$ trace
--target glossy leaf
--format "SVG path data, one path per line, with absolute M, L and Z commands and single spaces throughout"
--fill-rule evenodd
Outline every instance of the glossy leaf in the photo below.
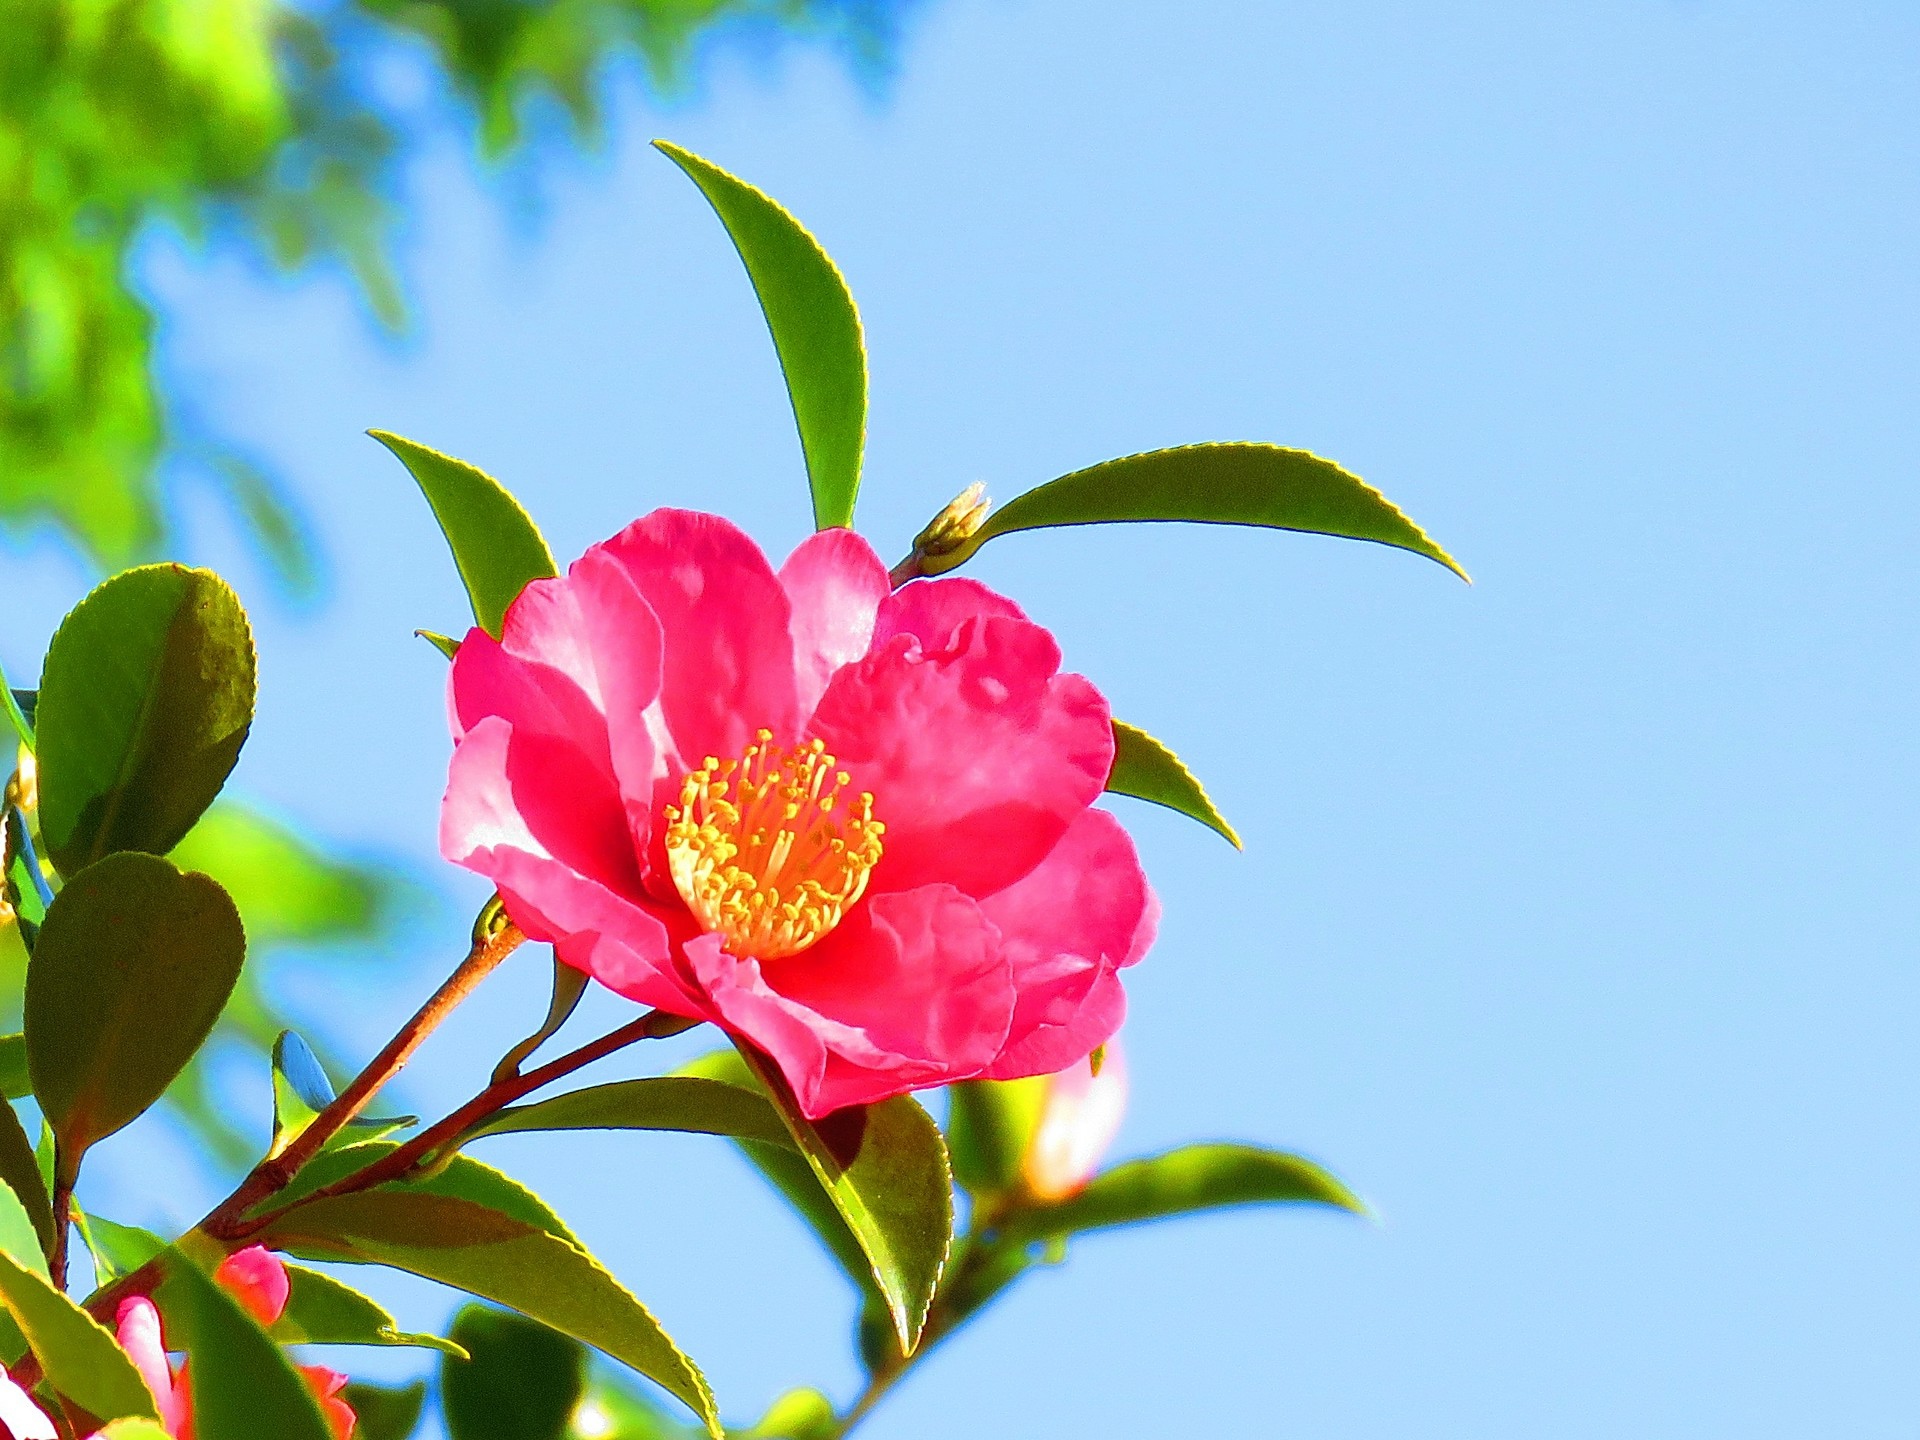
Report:
M 1296 1155 L 1240 1144 L 1199 1144 L 1181 1148 L 1156 1157 L 1124 1163 L 1104 1172 L 1076 1196 L 1057 1203 L 1016 1212 L 1005 1220 L 1001 1231 L 1009 1240 L 1045 1239 L 1208 1210 L 1252 1204 L 1301 1203 L 1324 1205 L 1364 1215 L 1367 1207 L 1339 1181 L 1315 1163 Z
M 255 696 L 255 656 L 248 619 L 230 587 L 210 571 L 158 564 L 127 571 L 106 580 L 66 617 L 53 639 L 45 662 L 37 711 L 39 820 L 47 855 L 68 878 L 103 855 L 122 850 L 165 854 L 181 841 L 220 791 L 249 732 Z
M 97 1266 L 110 1278 L 131 1272 L 168 1249 L 168 1242 L 147 1230 L 121 1224 L 90 1214 L 86 1218 L 86 1235 Z
M 523 1063 L 561 1028 L 571 1016 L 586 990 L 589 978 L 585 972 L 563 962 L 556 956 L 552 962 L 552 981 L 548 1011 L 540 1026 L 508 1051 L 496 1065 L 491 1076 L 492 1083 L 498 1084 L 517 1076 Z
M 1026 492 L 992 513 L 975 532 L 942 554 L 922 556 L 920 570 L 935 575 L 958 567 L 996 536 L 1029 529 L 1102 523 L 1176 521 L 1259 526 L 1371 541 L 1420 553 L 1468 579 L 1459 565 L 1379 492 L 1330 461 L 1300 450 L 1255 443 L 1208 443 L 1161 450 L 1119 458 L 1068 475 Z
M 376 430 L 369 433 L 401 460 L 422 490 L 445 536 L 469 598 L 475 622 L 497 639 L 506 609 L 530 580 L 555 576 L 558 572 L 547 542 L 527 512 L 504 487 L 476 467 L 396 435 Z
M 287 1308 L 268 1333 L 281 1344 L 312 1343 L 383 1347 L 410 1347 L 431 1349 L 458 1356 L 465 1353 L 458 1344 L 437 1336 L 399 1331 L 393 1318 L 380 1304 L 330 1275 L 298 1266 L 287 1266 L 290 1286 Z
M 306 1258 L 386 1264 L 512 1308 L 595 1347 L 655 1380 L 697 1412 L 717 1438 L 721 1432 L 713 1398 L 704 1378 L 640 1302 L 590 1256 L 532 1195 L 464 1156 L 443 1170 L 416 1183 L 309 1201 L 276 1221 L 266 1234 L 274 1245 Z M 485 1194 L 498 1203 L 482 1203 L 474 1194 Z
M 0 1090 L 8 1099 L 21 1099 L 31 1095 L 31 1082 L 28 1067 L 25 1033 L 0 1036 Z
M 1020 1182 L 1023 1163 L 1039 1123 L 1050 1078 L 1041 1076 L 1011 1081 L 970 1081 L 951 1086 L 947 1141 L 956 1178 L 974 1196 L 994 1196 L 1013 1190 Z
M 284 1351 L 238 1301 L 175 1248 L 166 1254 L 164 1278 L 154 1297 L 164 1320 L 169 1343 L 188 1351 L 195 1440 L 257 1440 L 266 1435 L 278 1440 L 332 1440 L 330 1427 L 307 1383 Z
M 32 1143 L 11 1104 L 0 1103 L 0 1179 L 20 1205 L 38 1241 L 38 1250 L 43 1257 L 52 1253 L 55 1227 L 49 1194 L 41 1178 Z
M 348 1384 L 341 1396 L 355 1412 L 357 1419 L 352 1440 L 409 1440 L 418 1428 L 428 1393 L 426 1381 L 418 1381 L 403 1387 L 389 1387 L 360 1383 Z
M 441 1409 L 451 1440 L 561 1440 L 568 1434 L 570 1418 L 586 1390 L 587 1353 L 578 1342 L 526 1317 L 482 1306 L 468 1306 L 459 1313 L 449 1334 L 468 1351 L 470 1359 L 443 1359 L 440 1370 Z
M 537 1103 L 505 1109 L 469 1133 L 466 1139 L 511 1132 L 593 1129 L 628 1129 L 710 1134 L 769 1143 L 792 1150 L 795 1146 L 777 1110 L 758 1089 L 690 1076 L 667 1076 L 613 1082 L 567 1093 Z
M 240 973 L 246 944 L 237 911 L 223 890 L 204 875 L 183 874 L 157 855 L 122 853 L 109 856 L 71 879 L 47 914 L 28 973 L 25 998 L 25 1029 L 33 1089 L 71 1164 L 85 1148 L 128 1124 L 156 1101 L 209 1034 Z
M 109 1332 L 36 1272 L 0 1252 L 0 1302 L 23 1335 L 49 1383 L 65 1399 L 98 1422 L 125 1417 L 159 1418 L 152 1396 L 133 1365 Z
M 1214 805 L 1202 785 L 1170 748 L 1143 730 L 1114 719 L 1115 757 L 1105 788 L 1108 792 L 1134 797 L 1175 810 L 1214 830 L 1237 848 L 1243 848 L 1239 836 Z
M 653 143 L 679 166 L 701 190 L 728 231 L 752 281 L 780 359 L 805 456 L 817 529 L 852 525 L 859 484 L 866 424 L 867 374 L 861 321 L 847 284 L 825 250 L 797 220 L 769 196 L 700 157 L 664 140 Z
M 848 1108 L 816 1124 L 804 1116 L 776 1068 L 755 1052 L 742 1048 L 739 1058 L 773 1101 L 801 1153 L 866 1258 L 905 1354 L 915 1349 L 953 1235 L 952 1176 L 945 1145 L 931 1117 L 908 1095 L 872 1106 Z

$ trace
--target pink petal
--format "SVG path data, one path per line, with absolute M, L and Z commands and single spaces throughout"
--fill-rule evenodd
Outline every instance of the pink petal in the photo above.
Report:
M 663 508 L 643 518 L 600 547 L 626 567 L 633 584 L 657 618 L 664 638 L 660 702 L 665 726 L 684 769 L 710 754 L 724 758 L 740 756 L 759 728 L 766 727 L 786 741 L 798 727 L 793 646 L 787 597 L 765 556 L 742 530 L 718 516 Z
M 0 1428 L 17 1440 L 57 1440 L 58 1432 L 49 1418 L 26 1392 L 6 1374 L 0 1372 Z
M 1017 883 L 982 902 L 982 910 L 1001 930 L 1019 998 L 1006 1047 L 984 1072 L 992 1079 L 1010 1079 L 1056 1072 L 1080 1060 L 1112 1036 L 1125 1016 L 1125 999 L 1116 971 L 1139 960 L 1152 942 L 1159 911 L 1130 837 L 1115 817 L 1098 809 L 1085 811 L 1046 860 Z
M 215 1279 L 264 1327 L 270 1327 L 279 1320 L 286 1308 L 290 1294 L 290 1280 L 284 1262 L 262 1246 L 254 1245 L 236 1252 L 226 1258 L 215 1271 Z
M 189 1398 L 185 1388 L 177 1385 L 168 1360 L 159 1313 L 150 1300 L 143 1296 L 133 1296 L 122 1302 L 117 1313 L 117 1339 L 121 1348 L 133 1362 L 153 1396 L 163 1424 L 170 1434 L 179 1435 L 189 1420 Z
M 897 635 L 861 661 L 836 672 L 810 726 L 854 777 L 855 788 L 875 794 L 874 815 L 886 825 L 885 852 L 871 879 L 872 890 L 906 890 L 946 882 L 977 898 L 1000 890 L 1037 865 L 1104 787 L 1114 748 L 1107 705 L 1091 685 L 1079 676 L 1058 674 L 1059 650 L 1042 627 L 1007 617 L 963 620 L 946 648 L 925 651 L 910 635 Z
M 876 647 L 899 634 L 914 635 L 928 651 L 946 649 L 962 622 L 975 618 L 1028 618 L 1014 601 L 969 578 L 943 578 L 913 581 L 890 596 L 877 617 L 873 642 Z
M 625 566 L 602 546 L 595 546 L 570 568 L 569 579 L 578 600 L 582 630 L 591 653 L 608 739 L 610 758 L 637 851 L 644 852 L 658 810 L 655 791 L 667 771 L 666 737 L 655 733 L 665 644 L 659 620 L 639 592 Z
M 349 1382 L 348 1376 L 323 1366 L 302 1365 L 297 1367 L 318 1402 L 327 1420 L 334 1440 L 349 1440 L 357 1421 L 357 1415 L 348 1402 L 338 1396 Z
M 1124 1118 L 1128 1088 L 1124 1055 L 1116 1040 L 1108 1044 L 1097 1076 L 1086 1058 L 1049 1078 L 1039 1121 L 1022 1164 L 1022 1177 L 1029 1193 L 1044 1201 L 1058 1201 L 1078 1192 L 1094 1177 Z
M 796 663 L 799 713 L 804 716 L 815 709 L 833 671 L 864 656 L 873 642 L 876 614 L 892 592 L 886 566 L 866 541 L 851 531 L 837 528 L 815 533 L 797 547 L 782 567 L 778 577 L 792 607 L 791 628 Z

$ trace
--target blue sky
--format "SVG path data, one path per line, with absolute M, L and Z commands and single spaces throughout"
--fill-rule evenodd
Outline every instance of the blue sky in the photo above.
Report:
M 346 974 L 302 986 L 322 1026 L 371 1047 L 454 952 L 478 884 L 433 868 L 432 835 L 446 752 L 440 662 L 409 631 L 456 628 L 464 607 L 425 508 L 364 427 L 389 428 L 481 463 L 517 490 L 566 556 L 660 503 L 727 512 L 780 552 L 805 533 L 805 484 L 776 365 L 739 265 L 697 193 L 643 142 L 667 134 L 782 197 L 835 253 L 864 309 L 874 382 L 862 525 L 888 553 L 972 479 L 1001 497 L 1106 456 L 1197 439 L 1268 439 L 1329 454 L 1381 486 L 1466 564 L 1477 584 L 1383 548 L 1214 528 L 1086 531 L 996 541 L 975 569 L 1058 631 L 1071 663 L 1190 761 L 1248 841 L 1244 856 L 1182 819 L 1126 807 L 1167 911 L 1159 947 L 1134 976 L 1128 1043 L 1136 1094 L 1119 1153 L 1232 1136 L 1301 1149 L 1329 1163 L 1381 1209 L 1380 1227 L 1291 1212 L 1244 1213 L 1089 1240 L 936 1358 L 870 1424 L 873 1438 L 1275 1432 L 1331 1437 L 1909 1436 L 1919 1395 L 1920 1243 L 1914 1226 L 1916 658 L 1920 343 L 1920 19 L 1896 3 L 1061 3 L 932 0 L 908 24 L 898 77 L 878 96 L 824 52 L 719 53 L 696 102 L 661 110 L 624 88 L 613 147 L 547 171 L 543 218 L 517 225 L 448 139 L 408 176 L 418 338 L 383 345 L 329 283 L 264 281 L 240 260 L 152 248 L 170 384 L 274 462 L 310 507 L 335 572 L 327 605 L 291 614 L 206 496 L 183 496 L 184 554 L 226 568 L 257 611 L 264 701 L 240 776 L 249 790 L 337 839 L 400 852 L 445 888 L 446 916 L 384 991 Z M 664 1319 L 743 1419 L 791 1384 L 852 1389 L 845 1302 L 827 1265 L 722 1147 L 694 1140 L 511 1140 L 489 1156 L 539 1187 Z M 424 1057 L 415 1102 L 455 1101 L 544 1000 L 529 957 Z M 85 581 L 59 552 L 11 549 L 0 660 L 21 674 Z M 150 1180 L 124 1197 L 132 1218 L 194 1217 L 206 1182 L 152 1138 Z M 398 1285 L 409 1320 L 437 1320 L 444 1298 Z

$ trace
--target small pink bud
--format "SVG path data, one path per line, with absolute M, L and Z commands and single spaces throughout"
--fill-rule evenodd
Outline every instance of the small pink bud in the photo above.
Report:
M 215 1271 L 215 1281 L 244 1307 L 262 1327 L 269 1327 L 279 1320 L 286 1308 L 290 1293 L 290 1282 L 285 1264 L 275 1255 L 258 1244 L 236 1252 L 226 1258 Z
M 1078 1192 L 1093 1178 L 1123 1119 L 1128 1094 L 1125 1062 L 1116 1040 L 1107 1043 L 1097 1075 L 1089 1057 L 1049 1078 L 1041 1115 L 1022 1167 L 1024 1186 L 1034 1198 L 1045 1201 L 1063 1200 Z

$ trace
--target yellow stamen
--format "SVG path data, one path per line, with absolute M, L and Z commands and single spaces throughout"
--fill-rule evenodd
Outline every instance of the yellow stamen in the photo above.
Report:
M 720 935 L 731 952 L 764 960 L 799 954 L 832 930 L 864 892 L 871 870 L 881 857 L 884 826 L 873 818 L 871 793 L 845 794 L 852 780 L 818 738 L 794 749 L 773 743 L 772 732 L 762 729 L 739 762 L 710 757 L 684 780 L 679 805 L 665 806 L 667 861 L 677 889 L 704 928 Z

